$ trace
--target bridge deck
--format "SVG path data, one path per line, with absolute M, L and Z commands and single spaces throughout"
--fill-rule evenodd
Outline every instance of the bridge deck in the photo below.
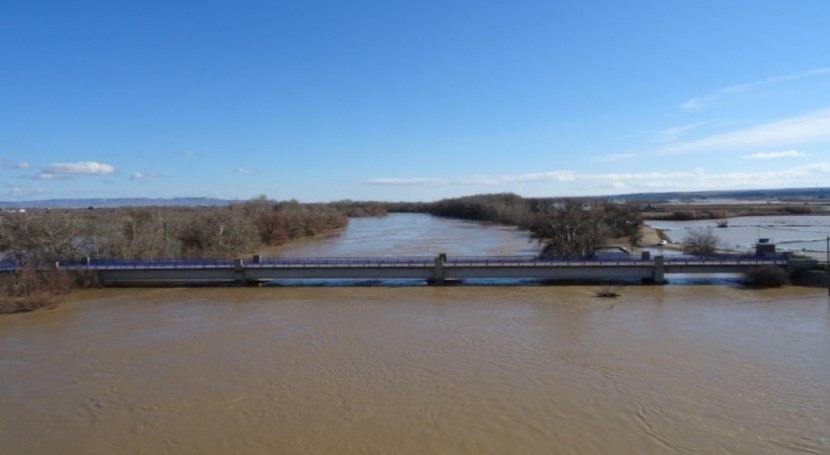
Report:
M 589 259 L 551 259 L 528 256 L 496 256 L 450 257 L 440 255 L 436 257 L 346 257 L 314 258 L 255 258 L 251 260 L 229 259 L 193 260 L 94 260 L 79 262 L 59 262 L 58 267 L 64 269 L 79 269 L 96 271 L 105 285 L 118 285 L 168 283 L 258 283 L 277 280 L 338 279 L 411 279 L 438 282 L 450 280 L 485 279 L 595 280 L 593 281 L 636 279 L 664 282 L 664 274 L 727 273 L 744 273 L 754 267 L 768 265 L 788 267 L 788 260 L 782 257 L 768 258 L 741 256 L 724 256 L 703 258 L 658 256 L 648 259 L 628 257 Z

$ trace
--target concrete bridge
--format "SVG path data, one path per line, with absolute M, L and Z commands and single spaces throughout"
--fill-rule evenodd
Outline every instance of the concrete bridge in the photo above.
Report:
M 289 280 L 383 280 L 394 279 L 421 280 L 433 284 L 474 279 L 516 279 L 605 281 L 620 280 L 639 280 L 661 284 L 666 282 L 666 275 L 679 274 L 745 273 L 758 266 L 779 266 L 791 273 L 815 266 L 815 261 L 793 261 L 783 257 L 725 256 L 701 258 L 656 256 L 652 258 L 637 258 L 629 257 L 576 260 L 550 259 L 527 256 L 447 257 L 444 253 L 434 257 L 300 258 L 262 258 L 255 256 L 250 260 L 234 259 L 212 260 L 138 260 L 63 262 L 56 264 L 59 269 L 95 271 L 105 286 L 177 285 L 198 284 L 234 284 L 255 285 L 270 281 Z

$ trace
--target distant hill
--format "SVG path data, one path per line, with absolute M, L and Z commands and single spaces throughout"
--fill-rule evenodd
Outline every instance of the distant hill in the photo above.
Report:
M 735 190 L 689 192 L 638 193 L 613 196 L 614 199 L 631 200 L 642 200 L 655 201 L 703 199 L 740 199 L 751 200 L 800 198 L 819 199 L 830 199 L 830 187 L 824 187 L 820 188 L 801 188 L 779 189 Z
M 762 189 L 754 190 L 735 190 L 684 192 L 639 193 L 617 195 L 604 197 L 621 200 L 659 202 L 664 201 L 685 200 L 728 199 L 755 200 L 774 199 L 782 200 L 791 199 L 825 199 L 830 201 L 830 186 L 819 188 Z M 0 201 L 0 208 L 8 209 L 49 208 L 103 208 L 126 207 L 155 206 L 184 206 L 189 207 L 229 205 L 240 201 L 203 197 L 192 197 L 188 198 L 98 198 L 56 199 L 32 201 Z
M 97 208 L 131 207 L 150 206 L 185 206 L 189 207 L 227 205 L 234 201 L 212 198 L 194 197 L 192 198 L 92 198 L 68 199 L 57 199 L 30 201 L 0 201 L 0 208 L 10 209 L 33 208 L 86 208 L 90 207 Z

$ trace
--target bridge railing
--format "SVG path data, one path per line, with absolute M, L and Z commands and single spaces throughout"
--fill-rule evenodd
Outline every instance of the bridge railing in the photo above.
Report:
M 751 255 L 725 255 L 695 256 L 683 255 L 681 256 L 668 256 L 664 257 L 664 264 L 687 264 L 691 265 L 696 264 L 728 264 L 751 265 L 786 265 L 788 261 L 787 256 L 781 255 L 770 257 L 762 257 Z
M 328 258 L 262 258 L 257 261 L 252 261 L 246 260 L 244 264 L 246 268 L 269 267 L 335 267 L 341 266 L 350 267 L 379 267 L 402 266 L 428 266 L 433 265 L 435 259 L 432 257 L 330 257 Z
M 348 267 L 405 267 L 409 266 L 426 267 L 434 265 L 436 257 L 418 256 L 409 257 L 339 257 L 317 258 L 257 258 L 257 260 L 211 259 L 98 260 L 64 261 L 58 262 L 57 267 L 67 269 L 118 270 L 133 269 L 163 269 L 232 268 L 240 265 L 245 268 L 265 268 L 276 267 L 299 268 Z M 601 266 L 610 265 L 625 266 L 654 265 L 654 258 L 645 259 L 635 256 L 594 257 L 581 259 L 549 258 L 534 256 L 449 256 L 443 261 L 446 266 L 530 266 L 538 267 L 553 266 Z M 768 258 L 753 256 L 724 255 L 699 257 L 685 256 L 667 256 L 663 258 L 664 265 L 787 265 L 787 258 L 783 256 Z M 13 270 L 17 268 L 14 264 L 0 263 L 0 271 Z
M 147 260 L 135 259 L 133 260 L 106 260 L 58 261 L 58 267 L 65 269 L 92 269 L 97 270 L 120 269 L 162 269 L 225 268 L 234 266 L 234 259 L 155 259 Z
M 557 258 L 533 256 L 460 256 L 456 257 L 448 257 L 445 264 L 449 265 L 464 266 L 540 266 L 563 265 L 606 265 L 613 264 L 628 265 L 645 264 L 652 263 L 637 257 L 629 256 L 573 259 L 575 258 Z

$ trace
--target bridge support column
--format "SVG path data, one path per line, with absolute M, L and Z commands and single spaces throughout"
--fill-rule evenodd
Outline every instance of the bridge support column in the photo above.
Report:
M 446 277 L 444 268 L 444 264 L 446 260 L 446 253 L 440 253 L 438 257 L 435 258 L 434 263 L 434 272 L 431 284 L 443 285 L 446 281 Z
M 244 285 L 248 283 L 245 277 L 244 264 L 243 259 L 234 259 L 234 280 L 235 284 L 240 285 Z
M 659 255 L 654 257 L 654 268 L 652 280 L 655 284 L 665 284 L 665 274 L 664 255 Z

